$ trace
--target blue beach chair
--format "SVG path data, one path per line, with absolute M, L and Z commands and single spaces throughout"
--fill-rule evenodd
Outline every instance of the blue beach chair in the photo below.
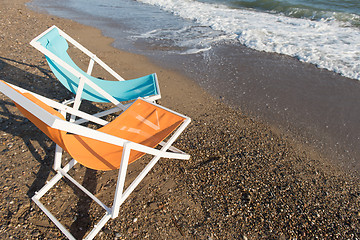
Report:
M 150 101 L 155 101 L 161 98 L 159 86 L 156 74 L 152 74 L 132 80 L 125 80 L 118 74 L 96 56 L 57 27 L 53 26 L 32 40 L 30 44 L 44 54 L 49 65 L 52 71 L 59 81 L 70 91 L 76 95 L 74 99 L 66 101 L 69 104 L 73 104 L 73 108 L 78 109 L 83 99 L 95 102 L 111 102 L 117 106 L 110 111 L 103 112 L 102 115 L 98 114 L 99 117 L 127 108 L 119 102 L 135 100 L 140 97 Z M 68 42 L 72 44 L 77 48 L 90 57 L 89 67 L 86 72 L 79 68 L 70 57 L 67 51 L 69 46 Z M 109 81 L 93 77 L 91 74 L 95 62 L 97 63 L 119 81 Z

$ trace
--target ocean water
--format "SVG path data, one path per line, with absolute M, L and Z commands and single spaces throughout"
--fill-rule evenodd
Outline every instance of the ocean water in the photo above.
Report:
M 118 47 L 131 48 L 135 44 L 140 42 L 150 45 L 148 49 L 162 51 L 171 51 L 178 54 L 193 54 L 208 51 L 215 45 L 227 41 L 235 41 L 250 48 L 261 51 L 283 54 L 337 73 L 349 78 L 360 80 L 360 1 L 356 0 L 211 0 L 109 0 L 102 1 L 90 0 L 73 0 L 55 1 L 35 0 L 32 5 L 45 9 L 52 14 L 63 16 L 70 15 L 72 19 L 88 24 L 93 19 L 113 24 L 113 30 L 108 30 L 108 34 L 116 39 L 121 39 L 122 43 L 117 43 Z
M 156 6 L 175 15 L 192 21 L 203 26 L 208 26 L 214 30 L 222 31 L 228 39 L 233 38 L 239 41 L 239 43 L 251 48 L 261 51 L 278 53 L 287 55 L 297 58 L 302 61 L 314 64 L 320 68 L 324 68 L 338 73 L 350 78 L 360 79 L 360 31 L 359 27 L 360 19 L 360 1 L 350 1 L 336 0 L 332 1 L 314 0 L 247 0 L 243 1 L 217 0 L 186 1 L 180 0 L 137 0 L 142 2 Z

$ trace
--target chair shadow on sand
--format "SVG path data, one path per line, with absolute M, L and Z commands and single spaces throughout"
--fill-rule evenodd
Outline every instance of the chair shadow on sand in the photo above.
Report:
M 45 185 L 48 178 L 53 171 L 52 166 L 54 156 L 55 144 L 44 134 L 26 118 L 21 115 L 18 110 L 14 115 L 8 108 L 16 108 L 14 104 L 11 100 L 0 100 L 0 116 L 2 119 L 2 123 L 0 126 L 0 130 L 9 134 L 21 137 L 24 143 L 33 157 L 40 165 L 39 169 L 36 174 L 35 180 L 29 186 L 26 182 L 27 189 L 27 194 L 29 198 L 30 204 L 32 204 L 31 198 L 41 187 Z M 52 98 L 56 95 L 57 99 L 62 99 L 69 98 L 69 93 L 66 89 L 56 90 L 52 88 L 46 90 L 41 88 L 41 84 L 51 84 L 59 82 L 51 76 L 50 71 L 39 66 L 19 62 L 8 58 L 0 57 L 0 78 L 12 84 L 17 85 L 35 92 L 47 97 Z M 89 229 L 91 224 L 91 219 L 89 215 L 91 201 L 87 198 L 85 194 L 67 180 L 64 180 L 72 189 L 74 193 L 79 199 L 75 209 L 76 219 L 69 228 L 70 230 L 77 239 L 81 239 Z M 91 193 L 95 194 L 97 184 L 96 171 L 91 169 L 86 168 L 83 178 L 83 184 Z M 39 69 L 46 77 L 46 78 L 30 73 L 5 62 L 12 62 L 30 67 Z M 16 73 L 17 78 L 12 78 L 11 75 L 6 73 L 9 72 Z M 91 104 L 92 111 L 98 111 L 97 107 Z M 38 152 L 45 151 L 45 157 Z M 7 151 L 5 148 L 3 151 Z M 49 147 L 49 142 L 51 142 Z

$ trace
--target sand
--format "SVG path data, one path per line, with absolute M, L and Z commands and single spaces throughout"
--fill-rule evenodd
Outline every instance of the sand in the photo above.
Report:
M 358 177 L 330 164 L 321 154 L 285 137 L 268 125 L 259 122 L 227 106 L 204 91 L 193 81 L 176 72 L 165 69 L 152 63 L 145 57 L 120 51 L 110 46 L 112 40 L 101 35 L 99 30 L 60 18 L 30 11 L 25 6 L 26 0 L 0 1 L 0 79 L 60 101 L 71 96 L 53 76 L 42 54 L 28 44 L 39 33 L 55 24 L 95 53 L 126 79 L 157 72 L 160 82 L 162 98 L 158 103 L 192 117 L 192 123 L 179 138 L 175 145 L 191 155 L 191 160 L 183 161 L 162 159 L 126 201 L 122 206 L 119 217 L 108 222 L 95 239 L 256 239 L 260 238 L 285 239 L 355 239 L 360 237 L 360 190 Z M 54 173 L 51 169 L 54 145 L 50 140 L 20 114 L 8 98 L 0 93 L 0 162 L 0 233 L 3 239 L 66 239 L 30 199 Z M 102 216 L 103 212 L 71 185 L 62 182 L 44 197 L 52 211 L 77 239 L 81 239 Z M 76 170 L 79 180 L 107 204 L 111 204 L 117 171 L 98 172 L 78 166 Z M 138 174 L 147 159 L 142 159 L 129 166 L 127 184 Z M 84 56 L 77 56 L 76 60 L 81 67 L 89 62 Z M 93 111 L 107 106 L 89 103 L 87 107 Z M 96 68 L 96 76 L 106 77 L 104 72 Z
M 298 59 L 283 55 L 261 52 L 242 46 L 236 43 L 219 44 L 212 48 L 211 53 L 201 54 L 183 55 L 177 56 L 172 65 L 179 66 L 180 71 L 187 74 L 209 92 L 234 107 L 239 107 L 241 111 L 254 118 L 280 130 L 283 135 L 287 135 L 291 140 L 295 139 L 325 156 L 326 160 L 338 165 L 346 170 L 357 170 L 360 177 L 360 163 L 359 159 L 360 151 L 360 123 L 360 81 L 343 77 L 333 72 L 318 68 L 314 65 L 301 62 Z M 169 63 L 171 61 L 162 61 L 162 66 Z M 209 56 L 225 56 L 219 58 Z

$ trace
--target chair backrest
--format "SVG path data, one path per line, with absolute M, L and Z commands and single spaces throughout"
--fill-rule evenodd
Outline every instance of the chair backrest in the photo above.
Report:
M 73 69 L 93 82 L 120 102 L 137 99 L 139 97 L 144 97 L 156 95 L 158 94 L 156 75 L 154 74 L 148 75 L 140 78 L 124 81 L 109 81 L 93 77 L 85 72 L 75 64 L 67 52 L 69 46 L 65 38 L 61 36 L 57 27 L 54 27 L 36 41 L 42 44 L 40 45 L 58 57 L 73 68 Z M 58 62 L 46 55 L 46 59 L 53 73 L 64 86 L 70 91 L 76 94 L 79 83 L 79 78 L 65 68 Z M 92 88 L 85 84 L 81 97 L 83 99 L 96 102 L 109 102 L 109 100 L 105 98 Z
M 4 94 L 11 98 L 22 113 L 52 140 L 71 155 L 78 162 L 87 167 L 98 170 L 107 170 L 118 169 L 120 165 L 123 147 L 80 135 L 68 133 L 51 127 L 41 120 L 36 111 L 29 111 L 26 107 L 34 104 L 44 110 L 55 119 L 59 119 L 66 121 L 64 117 L 54 109 L 41 101 L 29 92 L 23 93 L 13 88 L 1 80 L 0 84 L 5 84 L 16 91 L 18 95 L 9 95 L 1 88 Z M 123 139 L 149 147 L 154 148 L 182 124 L 186 118 L 180 115 L 165 109 L 159 106 L 140 99 L 138 99 L 125 111 L 113 121 L 98 130 L 99 131 Z M 129 164 L 140 158 L 144 153 L 133 150 L 130 154 Z M 21 104 L 16 101 L 22 97 L 25 97 Z
M 4 84 L 9 87 L 13 90 L 13 95 L 9 95 L 9 90 L 3 93 L 12 99 L 19 110 L 19 111 L 51 139 L 57 144 L 62 147 L 65 147 L 63 140 L 66 133 L 67 132 L 63 131 L 49 127 L 49 125 L 44 122 L 44 119 L 39 116 L 41 113 L 35 110 L 30 111 L 24 106 L 26 105 L 31 108 L 34 104 L 44 110 L 48 118 L 55 120 L 56 119 L 65 120 L 65 118 L 57 111 L 51 107 L 44 103 L 28 92 L 23 93 L 16 89 L 11 86 L 4 81 L 0 80 L 0 84 Z M 25 97 L 22 102 L 19 104 L 21 97 Z

